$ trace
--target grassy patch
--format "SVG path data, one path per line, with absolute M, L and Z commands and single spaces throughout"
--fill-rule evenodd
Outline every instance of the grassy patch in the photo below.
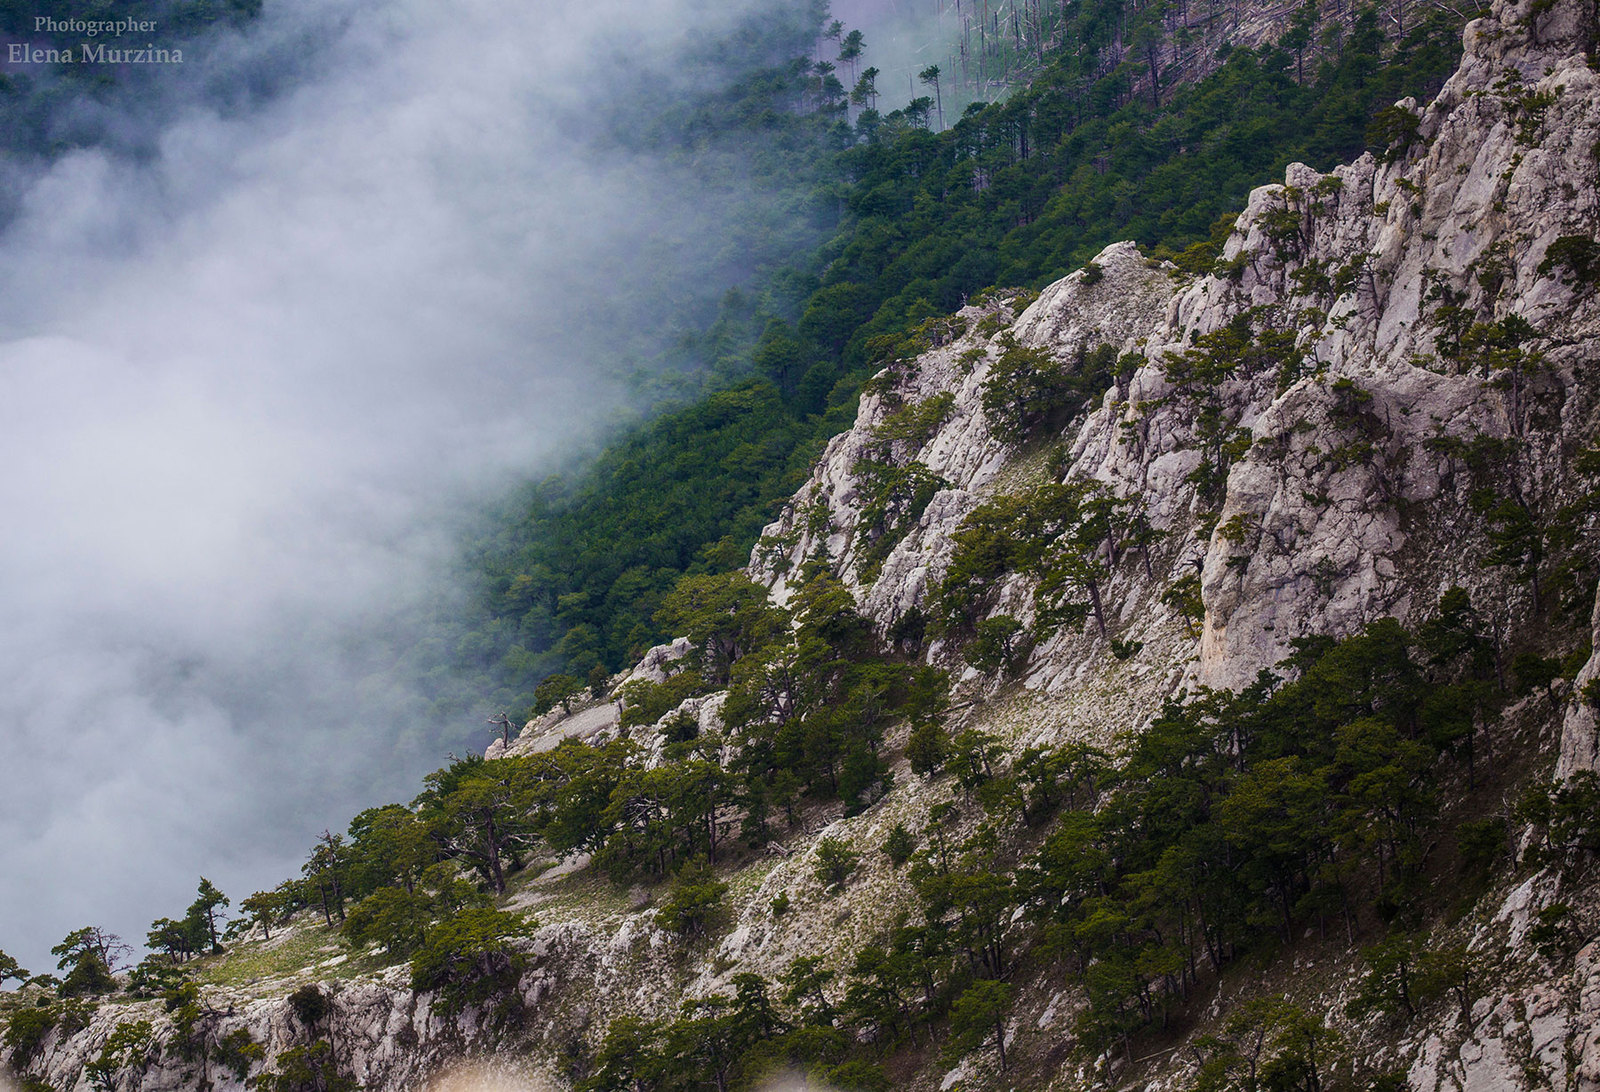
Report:
M 387 962 L 381 955 L 353 952 L 340 941 L 337 933 L 318 923 L 303 919 L 281 942 L 275 935 L 273 942 L 253 941 L 235 944 L 221 955 L 205 957 L 194 964 L 195 977 L 202 983 L 242 989 L 283 980 L 308 978 L 346 980 L 368 975 L 386 966 Z M 323 965 L 341 956 L 348 957 L 333 965 Z

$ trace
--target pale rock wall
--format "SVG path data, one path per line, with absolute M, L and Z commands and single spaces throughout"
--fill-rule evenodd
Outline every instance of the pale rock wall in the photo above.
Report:
M 1563 779 L 1584 770 L 1600 773 L 1600 711 L 1585 696 L 1586 689 L 1600 684 L 1600 596 L 1597 596 L 1592 622 L 1591 657 L 1575 678 L 1563 721 L 1560 754 L 1556 774 Z
M 1094 259 L 1105 275 L 1091 287 L 1079 272 L 1047 288 L 1010 328 L 1024 345 L 1049 347 L 1063 359 L 1104 342 L 1148 358 L 1124 389 L 1114 387 L 1071 435 L 1070 477 L 1096 479 L 1143 504 L 1154 526 L 1173 534 L 1162 547 L 1161 585 L 1198 566 L 1207 615 L 1191 681 L 1236 689 L 1281 659 L 1298 635 L 1351 632 L 1384 614 L 1415 622 L 1455 583 L 1507 620 L 1524 594 L 1481 566 L 1481 523 L 1463 519 L 1466 473 L 1424 446 L 1430 438 L 1527 435 L 1519 482 L 1535 498 L 1562 494 L 1571 438 L 1594 432 L 1596 297 L 1537 271 L 1549 243 L 1561 235 L 1590 233 L 1600 214 L 1595 192 L 1600 80 L 1580 51 L 1586 29 L 1578 5 L 1560 5 L 1536 18 L 1537 34 L 1524 27 L 1530 5 L 1505 4 L 1467 29 L 1468 57 L 1419 121 L 1420 146 L 1392 165 L 1366 156 L 1325 176 L 1296 163 L 1283 184 L 1255 190 L 1224 255 L 1243 264 L 1236 279 L 1214 275 L 1176 284 L 1171 270 L 1151 266 L 1128 244 L 1116 244 Z M 919 451 L 908 453 L 951 482 L 857 598 L 883 629 L 929 598 L 947 566 L 960 520 L 1015 469 L 983 420 L 980 391 L 998 352 L 977 329 L 925 356 L 894 391 L 907 404 L 947 391 L 957 399 L 949 420 Z M 1184 480 L 1198 464 L 1193 423 L 1164 376 L 1161 360 L 1249 311 L 1296 335 L 1308 357 L 1299 380 L 1280 392 L 1273 374 L 1237 375 L 1220 388 L 1232 422 L 1251 431 L 1252 447 L 1232 468 L 1218 524 L 1243 516 L 1252 531 L 1246 543 L 1197 538 L 1195 489 Z M 1525 317 L 1546 337 L 1539 343 L 1553 369 L 1545 394 L 1561 403 L 1558 428 L 1530 429 L 1483 372 L 1463 373 L 1436 353 L 1435 285 L 1446 286 L 1484 318 Z M 796 503 L 766 533 L 794 541 L 784 558 L 790 570 L 820 547 L 849 578 L 860 579 L 854 544 L 861 490 L 851 471 L 888 411 L 884 396 L 863 397 L 855 429 L 834 439 Z M 1169 645 L 1163 655 L 1184 656 L 1151 582 L 1123 573 L 1112 594 L 1123 606 L 1126 637 Z M 1093 642 L 1063 636 L 1038 649 L 1029 684 L 1058 687 L 1100 653 Z M 1341 379 L 1364 391 L 1377 435 L 1360 436 L 1338 406 Z M 1532 138 L 1519 143 L 1518 95 L 1555 94 Z M 786 589 L 770 548 L 757 548 L 750 571 L 783 598 Z M 821 503 L 829 515 L 825 534 L 805 532 L 804 509 Z M 1026 586 L 1012 588 L 1001 609 L 1028 617 Z M 1365 438 L 1373 453 L 1340 463 L 1329 454 Z M 1306 274 L 1344 269 L 1343 287 L 1318 287 Z M 977 346 L 987 354 L 970 372 L 960 372 L 960 355 Z M 1293 212 L 1297 238 L 1281 242 L 1283 211 Z

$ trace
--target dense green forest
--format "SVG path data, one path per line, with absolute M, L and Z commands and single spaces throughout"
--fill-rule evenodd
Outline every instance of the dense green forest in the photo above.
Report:
M 676 353 L 710 388 L 629 428 L 595 458 L 509 498 L 468 552 L 463 571 L 475 590 L 468 610 L 435 618 L 427 641 L 403 659 L 406 677 L 424 679 L 436 721 L 477 722 L 482 710 L 528 711 L 537 682 L 556 671 L 583 677 L 597 665 L 618 670 L 666 635 L 653 618 L 663 598 L 685 574 L 722 572 L 744 564 L 760 530 L 798 486 L 827 438 L 850 424 L 859 386 L 925 318 L 950 312 L 987 286 L 1040 287 L 1082 264 L 1105 244 L 1126 238 L 1199 269 L 1216 257 L 1212 237 L 1249 192 L 1297 159 L 1323 169 L 1361 153 L 1373 115 L 1400 97 L 1433 93 L 1459 58 L 1460 17 L 1437 10 L 1399 42 L 1386 41 L 1373 8 L 1286 44 L 1224 50 L 1219 70 L 1198 83 L 1166 87 L 1134 52 L 1113 63 L 1106 50 L 1124 5 L 1103 0 L 1077 5 L 1033 80 L 998 103 L 974 105 L 938 132 L 924 100 L 885 113 L 838 96 L 810 58 L 766 66 L 721 92 L 675 108 L 629 138 L 692 157 L 731 141 L 750 149 L 751 177 L 832 229 L 819 247 L 730 289 L 704 324 L 675 333 Z
M 721 866 L 794 834 L 808 804 L 836 799 L 859 811 L 890 789 L 886 728 L 908 720 L 911 772 L 942 787 L 920 837 L 897 824 L 875 846 L 823 838 L 814 853 L 816 881 L 836 893 L 850 886 L 865 854 L 883 854 L 913 895 L 895 927 L 833 965 L 817 956 L 796 957 L 778 976 L 735 975 L 733 993 L 692 1000 L 667 1020 L 618 1019 L 598 1047 L 569 1054 L 570 1077 L 592 1091 L 748 1088 L 775 1069 L 800 1067 L 846 1089 L 889 1089 L 895 1066 L 992 1050 L 1002 1071 L 1015 992 L 1036 972 L 1080 985 L 1088 1002 L 1074 1028 L 1081 1058 L 1131 1058 L 1185 1010 L 1199 987 L 1242 962 L 1314 936 L 1333 949 L 1361 948 L 1365 969 L 1348 1008 L 1354 1017 L 1379 1010 L 1401 1025 L 1445 1011 L 1468 1011 L 1496 974 L 1493 951 L 1422 944 L 1419 931 L 1453 899 L 1474 897 L 1507 868 L 1510 823 L 1531 830 L 1521 867 L 1587 875 L 1600 851 L 1600 785 L 1591 774 L 1563 783 L 1529 782 L 1512 809 L 1447 809 L 1445 789 L 1495 802 L 1517 783 L 1506 763 L 1481 770 L 1474 753 L 1507 705 L 1580 664 L 1520 658 L 1503 684 L 1492 626 L 1457 587 L 1414 632 L 1386 619 L 1347 639 L 1302 638 L 1288 659 L 1241 693 L 1201 691 L 1169 705 L 1112 753 L 1077 743 L 1010 753 L 982 730 L 949 730 L 946 677 L 880 647 L 850 596 L 824 565 L 809 565 L 791 608 L 776 607 L 740 573 L 689 579 L 664 600 L 661 621 L 690 636 L 694 652 L 666 682 L 629 684 L 625 724 L 650 724 L 687 692 L 727 687 L 724 731 L 704 734 L 691 717 L 671 724 L 661 762 L 627 737 L 597 746 L 570 739 L 552 751 L 496 760 L 464 758 L 432 774 L 412 805 L 372 808 L 313 846 L 299 877 L 244 899 L 227 925 L 228 898 L 203 878 L 184 917 L 152 922 L 147 955 L 121 987 L 110 974 L 128 946 L 94 927 L 75 930 L 56 947 L 59 974 L 31 975 L 0 953 L 0 977 L 27 978 L 37 1003 L 11 1011 L 4 1038 L 22 1068 L 52 1028 L 80 1028 L 97 998 L 119 991 L 166 1002 L 184 1058 L 245 1074 L 265 1055 L 247 1031 L 220 1034 L 220 1013 L 203 1005 L 193 968 L 242 934 L 271 935 L 297 913 L 318 919 L 359 953 L 378 947 L 385 962 L 409 960 L 411 982 L 450 1013 L 471 1005 L 510 1036 L 527 1016 L 516 986 L 529 961 L 516 942 L 534 923 L 495 904 L 535 855 L 586 852 L 619 882 L 660 884 L 654 920 L 688 950 L 726 924 Z M 1365 1088 L 1401 1087 L 1344 1052 L 1325 1015 L 1264 997 L 1237 1008 L 1222 1033 L 1202 1040 L 1195 1088 L 1320 1089 L 1336 1064 Z M 256 1079 L 270 1089 L 353 1087 L 316 1029 L 329 1001 L 311 984 L 288 999 L 312 1035 Z M 138 1063 L 122 1048 L 151 1050 L 151 1027 L 125 1022 L 95 1062 L 106 1075 Z M 1541 917 L 1534 941 L 1560 959 L 1575 941 L 1562 904 Z M 1259 1065 L 1277 1075 L 1271 1083 L 1234 1085 Z M 1056 534 L 1044 526 L 1026 548 L 1046 551 Z M 790 911 L 783 895 L 769 907 L 774 919 Z

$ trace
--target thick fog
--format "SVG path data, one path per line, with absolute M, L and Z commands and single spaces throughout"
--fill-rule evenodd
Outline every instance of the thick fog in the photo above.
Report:
M 589 139 L 588 117 L 620 75 L 659 65 L 739 14 L 726 0 L 535 0 L 270 0 L 258 26 L 198 44 L 183 69 L 143 74 L 164 100 L 145 104 L 127 143 L 145 154 L 76 152 L 37 172 L 12 197 L 19 214 L 0 238 L 0 923 L 0 945 L 36 972 L 54 969 L 45 952 L 69 930 L 93 922 L 138 943 L 154 917 L 181 916 L 202 873 L 237 898 L 295 873 L 313 834 L 371 804 L 413 796 L 419 773 L 438 764 L 404 724 L 405 695 L 377 685 L 365 641 L 445 573 L 455 535 L 475 504 L 592 439 L 628 397 L 615 380 L 635 364 L 636 329 L 661 319 L 632 305 L 652 281 L 720 277 L 715 200 L 683 188 L 672 170 Z M 220 110 L 214 88 L 233 71 L 292 73 L 282 86 Z

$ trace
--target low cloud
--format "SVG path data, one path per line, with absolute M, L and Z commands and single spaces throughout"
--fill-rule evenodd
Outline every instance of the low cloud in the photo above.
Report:
M 256 28 L 199 44 L 185 70 L 146 75 L 168 97 L 128 118 L 121 151 L 81 150 L 28 174 L 0 248 L 0 755 L 0 945 L 36 971 L 48 969 L 47 948 L 72 928 L 95 922 L 139 941 L 152 918 L 182 913 L 202 872 L 237 898 L 294 873 L 312 835 L 370 804 L 412 795 L 418 773 L 436 763 L 363 640 L 434 586 L 472 505 L 590 440 L 620 404 L 619 359 L 660 316 L 631 309 L 654 278 L 690 280 L 716 272 L 715 205 L 681 188 L 670 167 L 590 141 L 586 121 L 622 72 L 661 63 L 738 15 L 732 5 L 701 0 L 591 0 L 583 4 L 413 1 L 273 0 Z M 271 70 L 274 57 L 295 77 L 256 97 L 218 94 L 231 75 Z

